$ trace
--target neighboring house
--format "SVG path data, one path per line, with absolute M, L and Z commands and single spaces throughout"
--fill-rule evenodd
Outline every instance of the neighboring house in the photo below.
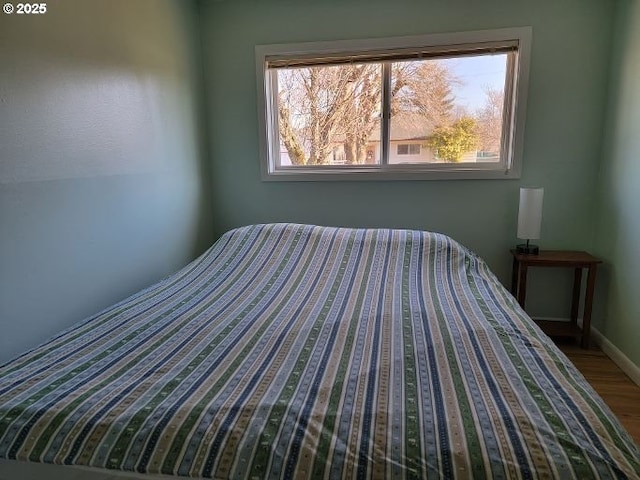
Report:
M 439 162 L 434 153 L 427 145 L 427 140 L 434 128 L 434 125 L 426 121 L 424 117 L 417 115 L 404 113 L 392 117 L 390 131 L 391 137 L 390 141 L 389 164 L 418 163 L 435 163 Z M 379 163 L 381 156 L 381 147 L 380 128 L 376 128 L 370 137 L 367 146 L 367 159 L 366 163 L 371 164 Z M 338 141 L 335 144 L 331 154 L 326 158 L 327 164 L 341 165 L 347 162 L 343 143 Z M 473 150 L 463 156 L 460 162 L 475 162 L 479 159 L 486 159 L 482 152 Z M 280 147 L 281 166 L 290 166 L 291 162 L 285 146 L 281 142 Z
M 424 117 L 417 115 L 405 114 L 394 115 L 391 120 L 390 135 L 389 164 L 416 163 L 432 163 L 437 161 L 433 152 L 426 144 L 428 138 L 434 127 L 430 122 L 425 121 Z M 381 141 L 380 136 L 380 129 L 376 129 L 370 138 L 370 142 L 367 147 L 367 150 L 372 152 L 372 158 L 376 159 L 380 158 Z

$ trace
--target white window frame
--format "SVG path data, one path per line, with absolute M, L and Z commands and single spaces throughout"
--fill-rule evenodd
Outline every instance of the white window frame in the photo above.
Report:
M 263 181 L 382 180 L 501 179 L 518 179 L 521 174 L 532 30 L 530 26 L 487 30 L 386 38 L 282 44 L 260 45 L 255 46 L 258 95 L 257 99 L 259 124 L 261 172 Z M 360 165 L 278 166 L 280 152 L 278 117 L 276 110 L 277 75 L 267 67 L 271 59 L 296 59 L 332 56 L 337 58 L 374 52 L 391 52 L 410 49 L 424 49 L 437 52 L 484 45 L 514 44 L 517 54 L 513 56 L 512 75 L 507 75 L 505 86 L 503 133 L 501 162 L 463 163 L 393 164 Z M 383 139 L 383 149 L 388 149 L 388 139 Z

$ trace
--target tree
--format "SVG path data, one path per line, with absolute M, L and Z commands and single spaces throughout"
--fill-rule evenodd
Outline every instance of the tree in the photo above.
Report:
M 379 125 L 378 120 L 380 116 L 381 100 L 381 71 L 380 66 L 373 64 L 367 64 L 354 67 L 352 79 L 349 85 L 350 94 L 344 98 L 349 104 L 345 106 L 344 113 L 340 124 L 341 130 L 337 132 L 339 136 L 344 137 L 345 163 L 350 164 L 361 164 L 366 162 L 366 146 L 369 138 L 374 128 Z
M 448 162 L 459 162 L 462 158 L 464 154 L 476 148 L 478 143 L 477 126 L 476 120 L 471 117 L 465 116 L 452 123 L 450 126 L 439 126 L 435 128 L 432 134 L 427 140 L 427 145 L 433 150 L 437 157 Z
M 392 77 L 394 90 L 391 102 L 392 115 L 401 112 L 417 113 L 435 125 L 448 124 L 454 104 L 454 98 L 451 90 L 451 86 L 459 82 L 451 73 L 444 63 L 436 61 L 409 61 L 411 62 L 393 63 L 395 68 Z
M 484 89 L 486 98 L 484 106 L 476 112 L 476 116 L 478 124 L 478 136 L 480 149 L 487 152 L 499 153 L 501 144 L 502 124 L 504 97 L 502 91 L 489 88 Z
M 353 88 L 349 88 L 349 84 L 356 80 L 359 72 L 348 66 L 346 67 L 313 67 L 280 70 L 278 78 L 280 87 L 279 96 L 279 110 L 280 136 L 292 162 L 296 165 L 314 165 L 326 163 L 333 146 L 333 139 L 346 109 L 352 102 Z
M 328 163 L 335 148 L 343 147 L 346 163 L 357 164 L 366 162 L 366 147 L 375 128 L 380 128 L 382 73 L 381 65 L 376 63 L 282 69 L 278 71 L 280 138 L 294 165 L 312 165 Z M 445 122 L 452 107 L 451 83 L 455 81 L 444 64 L 433 61 L 413 61 L 392 63 L 391 108 L 392 114 L 403 112 L 418 113 L 433 124 Z

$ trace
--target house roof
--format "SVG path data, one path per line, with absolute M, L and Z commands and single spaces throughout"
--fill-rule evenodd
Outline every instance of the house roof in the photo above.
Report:
M 405 140 L 424 140 L 428 138 L 435 127 L 432 122 L 421 115 L 409 113 L 400 113 L 392 116 L 390 128 L 390 138 L 392 141 Z M 380 128 L 375 128 L 369 139 L 371 141 L 380 141 Z

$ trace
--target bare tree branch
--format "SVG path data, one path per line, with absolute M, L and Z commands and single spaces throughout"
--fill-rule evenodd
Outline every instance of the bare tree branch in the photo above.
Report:
M 486 87 L 484 90 L 486 98 L 484 106 L 476 112 L 478 127 L 479 146 L 482 151 L 489 152 L 499 153 L 501 144 L 503 105 L 503 92 Z

